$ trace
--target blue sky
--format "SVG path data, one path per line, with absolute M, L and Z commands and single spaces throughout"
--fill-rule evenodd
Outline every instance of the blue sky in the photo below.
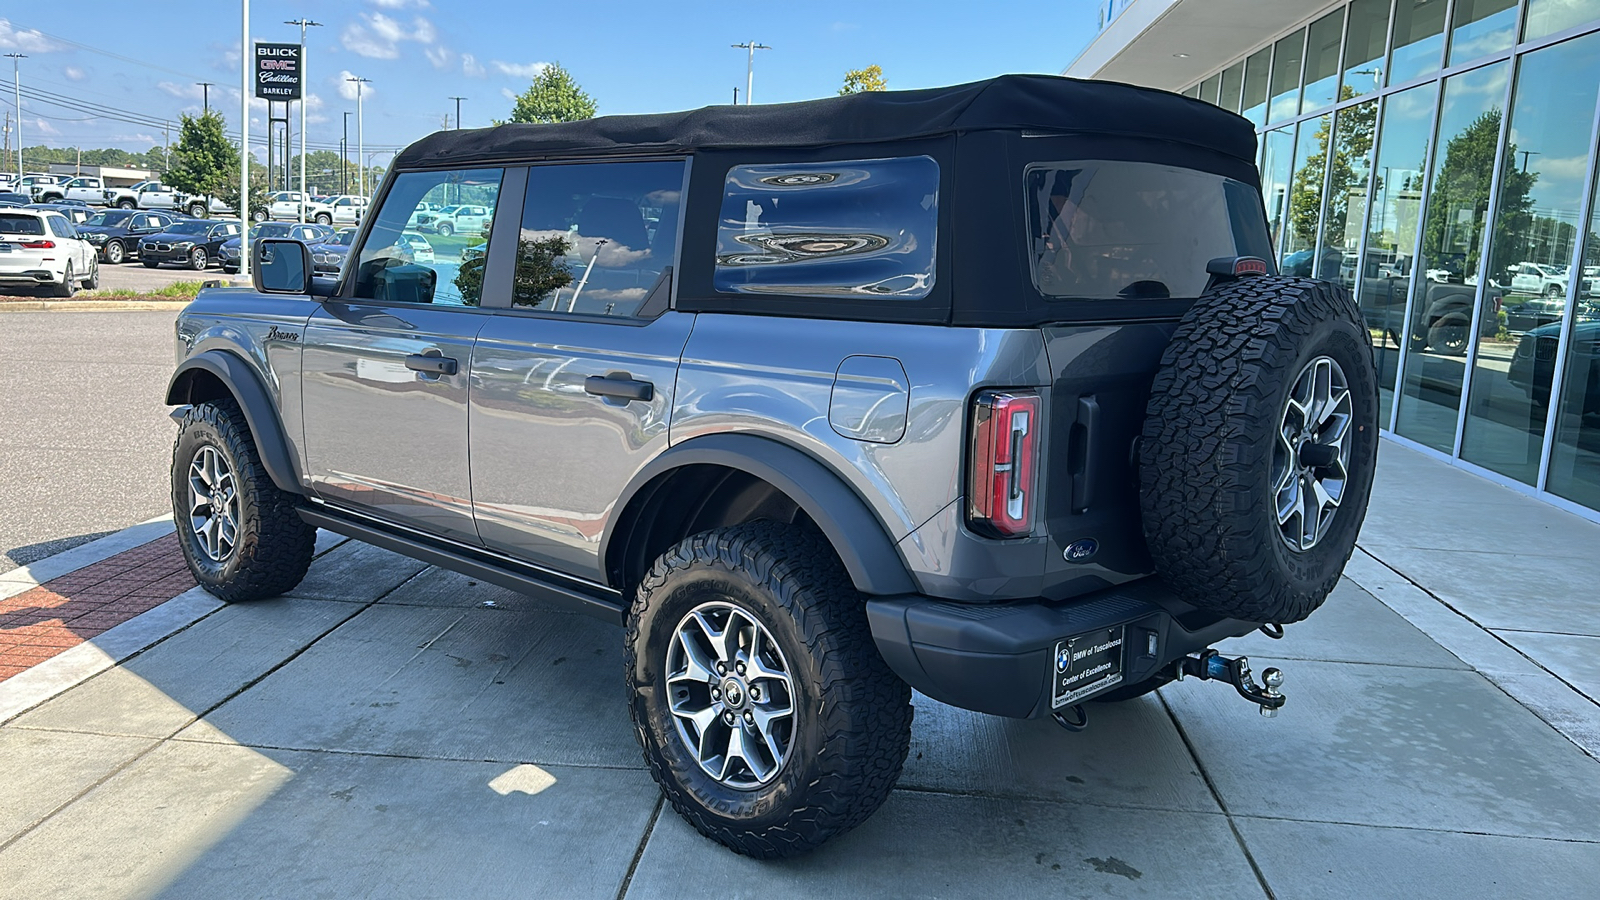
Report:
M 337 147 L 345 110 L 355 111 L 354 86 L 342 80 L 347 73 L 369 78 L 364 99 L 367 149 L 400 146 L 440 127 L 460 94 L 464 127 L 482 126 L 510 111 L 509 93 L 522 90 L 541 64 L 560 61 L 597 100 L 601 114 L 665 111 L 731 102 L 733 88 L 745 85 L 746 55 L 728 45 L 753 39 L 773 47 L 756 53 L 756 102 L 801 100 L 834 94 L 848 69 L 881 64 L 891 88 L 916 88 L 965 82 L 1007 72 L 1059 72 L 1094 35 L 1097 0 L 882 3 L 868 6 L 616 1 L 603 4 L 519 2 L 512 0 L 348 0 L 344 2 L 252 2 L 252 39 L 295 41 L 299 30 L 282 22 L 304 15 L 325 24 L 308 34 L 310 142 Z M 233 0 L 156 0 L 155 4 L 88 0 L 66 13 L 43 4 L 8 3 L 0 20 L 0 53 L 23 52 L 22 86 L 120 111 L 131 123 L 100 115 L 95 107 L 72 109 L 23 97 L 25 144 L 145 149 L 163 142 L 159 121 L 201 111 L 201 82 L 214 82 L 209 98 L 238 129 L 239 4 Z M 264 107 L 252 111 L 252 136 L 264 127 Z M 12 91 L 6 82 L 0 109 L 10 109 Z M 350 142 L 356 144 L 355 115 L 351 115 Z

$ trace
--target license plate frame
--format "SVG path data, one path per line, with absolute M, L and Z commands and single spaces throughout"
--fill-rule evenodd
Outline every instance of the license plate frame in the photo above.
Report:
M 1125 666 L 1125 636 L 1126 624 L 1094 630 L 1057 641 L 1050 659 L 1052 690 L 1051 710 L 1078 703 L 1123 682 Z

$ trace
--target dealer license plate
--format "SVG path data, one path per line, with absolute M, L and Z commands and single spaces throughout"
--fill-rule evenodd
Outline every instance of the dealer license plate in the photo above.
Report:
M 1052 660 L 1053 681 L 1052 709 L 1075 703 L 1123 682 L 1123 647 L 1125 625 L 1102 629 L 1056 642 Z

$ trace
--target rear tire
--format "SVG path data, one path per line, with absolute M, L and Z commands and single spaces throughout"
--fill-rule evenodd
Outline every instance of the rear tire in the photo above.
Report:
M 62 282 L 58 285 L 54 285 L 52 293 L 59 298 L 72 298 L 78 289 L 77 278 L 74 272 L 72 264 L 69 260 L 65 267 Z
M 90 274 L 84 279 L 83 287 L 87 290 L 95 290 L 99 288 L 99 266 L 98 257 L 92 257 L 90 261 Z
M 900 773 L 909 745 L 912 712 L 909 687 L 891 672 L 875 647 L 864 612 L 864 598 L 856 591 L 831 547 L 817 533 L 761 520 L 689 537 L 658 558 L 638 588 L 629 616 L 624 654 L 630 711 L 650 771 L 674 809 L 704 835 L 743 855 L 769 859 L 803 853 L 863 822 L 884 802 Z M 730 664 L 725 676 L 714 671 L 721 660 Z M 781 681 L 766 674 L 779 669 L 787 674 Z

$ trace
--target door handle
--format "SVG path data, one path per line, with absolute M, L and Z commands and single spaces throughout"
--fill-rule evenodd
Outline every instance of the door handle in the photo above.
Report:
M 632 379 L 626 372 L 621 373 L 611 373 L 605 376 L 590 376 L 585 379 L 584 389 L 587 393 L 598 396 L 625 400 L 652 401 L 654 396 L 654 387 L 651 382 Z
M 458 371 L 458 363 L 457 359 L 440 356 L 435 350 L 433 354 L 416 354 L 408 355 L 405 359 L 406 368 L 418 372 L 446 376 L 455 376 Z

